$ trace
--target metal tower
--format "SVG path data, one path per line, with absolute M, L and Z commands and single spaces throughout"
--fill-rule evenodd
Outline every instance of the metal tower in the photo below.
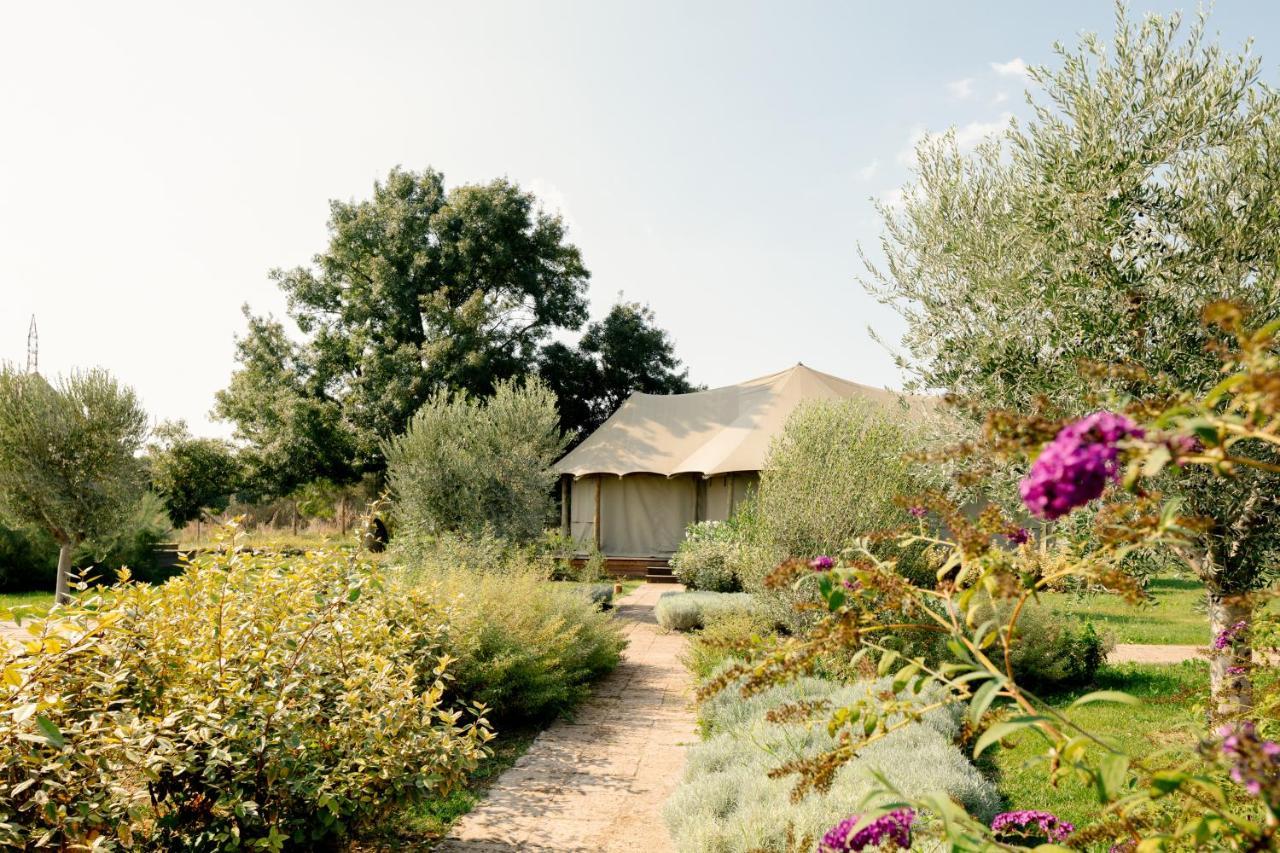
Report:
M 33 314 L 30 325 L 29 330 L 27 346 L 27 356 L 26 369 L 28 373 L 38 373 L 38 335 L 35 315 Z

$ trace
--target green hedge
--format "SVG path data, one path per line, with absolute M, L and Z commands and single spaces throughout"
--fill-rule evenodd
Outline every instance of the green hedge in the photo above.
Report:
M 730 614 L 752 612 L 756 606 L 754 595 L 743 593 L 696 592 L 667 592 L 660 597 L 655 609 L 655 616 L 660 626 L 667 630 L 686 631 L 702 628 L 715 619 Z

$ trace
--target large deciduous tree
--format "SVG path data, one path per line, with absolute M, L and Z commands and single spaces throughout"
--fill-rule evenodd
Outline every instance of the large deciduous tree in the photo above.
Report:
M 634 392 L 657 394 L 684 393 L 695 390 L 675 353 L 674 344 L 669 334 L 657 325 L 653 312 L 649 307 L 636 302 L 619 301 L 602 320 L 590 323 L 576 347 L 558 342 L 546 345 L 541 355 L 539 374 L 558 397 L 562 428 L 575 444 L 601 424 Z
M 228 506 L 232 495 L 237 489 L 240 471 L 233 449 L 225 440 L 193 437 L 184 421 L 162 423 L 154 432 L 155 441 L 150 450 L 150 475 L 153 488 L 162 499 L 169 518 L 177 528 L 193 520 L 199 520 L 206 511 L 220 512 Z
M 295 343 L 278 321 L 250 316 L 249 331 L 238 343 L 240 367 L 217 401 L 216 414 L 235 423 L 239 436 L 249 444 L 248 459 L 262 490 L 281 495 L 318 476 L 340 481 L 383 467 L 382 442 L 403 431 L 411 416 L 431 395 L 446 392 L 489 395 L 501 380 L 528 375 L 535 366 L 540 346 L 554 329 L 578 329 L 586 318 L 585 290 L 589 276 L 576 247 L 567 241 L 561 218 L 541 211 L 534 196 L 506 180 L 446 189 L 442 174 L 429 169 L 420 173 L 396 169 L 375 185 L 371 200 L 331 202 L 328 247 L 307 267 L 274 270 L 272 276 L 288 298 L 288 313 L 304 337 Z
M 1175 389 L 1202 392 L 1220 380 L 1220 358 L 1210 351 L 1200 312 L 1210 300 L 1231 299 L 1250 309 L 1259 324 L 1280 314 L 1280 97 L 1259 80 L 1259 60 L 1226 52 L 1205 39 L 1203 18 L 1182 38 L 1178 16 L 1129 22 L 1121 10 L 1112 44 L 1088 35 L 1078 48 L 1061 48 L 1058 67 L 1032 70 L 1034 117 L 965 156 L 950 135 L 921 145 L 917 178 L 899 208 L 884 207 L 886 266 L 873 272 L 868 284 L 908 320 L 907 359 L 924 387 L 949 389 L 989 407 L 1026 411 L 1042 396 L 1063 416 L 1084 414 L 1099 380 L 1080 368 L 1084 361 L 1121 362 L 1143 367 L 1101 379 L 1106 391 L 1125 397 L 1158 396 Z M 1225 481 L 1191 473 L 1172 484 L 1194 512 L 1213 521 L 1192 563 L 1207 587 L 1213 633 L 1250 617 L 1248 593 L 1275 575 L 1280 516 L 1275 478 L 1245 473 Z M 1224 712 L 1248 706 L 1247 680 L 1231 676 L 1231 656 L 1219 652 L 1212 663 L 1215 704 Z
M 82 542 L 111 534 L 136 506 L 143 489 L 142 469 L 136 455 L 147 433 L 147 417 L 133 391 L 118 384 L 106 371 L 97 370 L 74 373 L 52 385 L 39 375 L 0 367 L 0 512 L 17 522 L 42 527 L 60 546 L 56 590 L 59 602 L 68 599 L 73 550 Z

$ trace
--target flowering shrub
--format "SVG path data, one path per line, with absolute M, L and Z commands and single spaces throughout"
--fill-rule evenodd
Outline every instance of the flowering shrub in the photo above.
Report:
M 741 590 L 741 583 L 736 571 L 740 541 L 738 530 L 731 522 L 704 521 L 689 525 L 684 538 L 670 561 L 673 575 L 689 589 L 717 592 L 733 592 Z
M 1120 443 L 1131 438 L 1141 438 L 1144 432 L 1125 416 L 1102 410 L 1064 427 L 1040 453 L 1020 487 L 1021 496 L 1028 509 L 1035 515 L 1051 520 L 1059 518 L 1101 496 L 1105 488 L 1119 478 Z
M 862 851 L 868 849 L 909 849 L 911 845 L 911 826 L 915 819 L 915 812 L 910 809 L 898 809 L 866 822 L 856 814 L 843 820 L 824 835 L 819 845 L 819 853 L 844 853 L 848 851 Z
M 1119 850 L 1273 850 L 1280 841 L 1280 746 L 1258 734 L 1247 702 L 1220 701 L 1263 690 L 1265 707 L 1276 708 L 1280 695 L 1271 678 L 1251 685 L 1252 637 L 1276 637 L 1279 619 L 1247 600 L 1217 613 L 1211 659 L 1212 715 L 1226 719 L 1191 761 L 1164 753 L 1126 754 L 1032 692 L 1019 665 L 1034 597 L 1067 581 L 1113 590 L 1137 604 L 1144 596 L 1140 581 L 1125 571 L 1126 557 L 1142 549 L 1167 548 L 1193 559 L 1206 523 L 1154 491 L 1165 469 L 1201 467 L 1223 478 L 1248 469 L 1280 474 L 1270 448 L 1280 448 L 1280 321 L 1247 332 L 1238 310 L 1215 304 L 1205 314 L 1233 335 L 1233 347 L 1223 346 L 1227 376 L 1200 398 L 1187 393 L 1158 404 L 1133 402 L 1123 416 L 1104 411 L 1065 425 L 994 412 L 978 447 L 1009 456 L 1059 441 L 1062 454 L 1023 488 L 1028 509 L 1047 515 L 1079 506 L 1112 489 L 1093 519 L 1091 549 L 1074 552 L 1071 560 L 1013 541 L 1022 537 L 1017 523 L 993 505 L 974 517 L 933 494 L 919 501 L 927 516 L 902 539 L 943 550 L 934 589 L 907 584 L 892 563 L 867 546 L 838 560 L 787 561 L 766 579 L 774 588 L 811 589 L 824 615 L 810 630 L 752 650 L 702 685 L 703 698 L 724 692 L 764 695 L 841 655 L 859 666 L 873 666 L 892 683 L 892 691 L 815 703 L 801 696 L 773 713 L 780 719 L 823 720 L 833 739 L 825 752 L 775 755 L 771 774 L 791 779 L 797 802 L 828 801 L 845 768 L 858 765 L 913 721 L 947 708 L 963 708 L 976 758 L 1017 732 L 1035 731 L 1046 743 L 1039 762 L 1047 785 L 1074 778 L 1098 794 L 1098 821 L 1075 829 L 1044 813 L 1012 812 L 992 825 L 973 807 L 957 808 L 955 797 L 915 792 L 885 772 L 867 796 L 887 808 L 910 808 L 925 818 L 913 825 L 913 838 L 936 838 L 956 849 L 1026 849 L 1040 842 L 1112 846 Z M 945 656 L 904 654 L 891 643 L 905 631 L 928 629 L 946 638 Z M 1107 690 L 1080 695 L 1073 704 L 1138 702 L 1123 692 Z M 1224 612 L 1243 612 L 1248 618 L 1220 619 Z M 867 812 L 852 803 L 844 815 Z
M 229 551 L 202 556 L 180 576 L 157 588 L 126 583 L 31 624 L 31 641 L 1 661 L 0 748 L 0 844 L 111 847 L 145 843 L 166 849 L 281 848 L 286 842 L 309 847 L 369 828 L 402 803 L 450 789 L 483 756 L 490 734 L 481 709 L 445 704 L 452 661 L 444 651 L 445 627 L 442 611 L 421 595 L 387 594 L 371 566 L 348 554 L 311 553 L 299 558 Z
M 1059 819 L 1051 813 L 1039 810 L 1021 810 L 999 814 L 992 820 L 991 829 L 999 840 L 1029 843 L 1038 842 L 1058 842 L 1066 840 L 1075 829 L 1073 824 Z

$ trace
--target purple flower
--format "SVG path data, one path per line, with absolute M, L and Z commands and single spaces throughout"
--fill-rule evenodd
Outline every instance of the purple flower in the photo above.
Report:
M 1063 428 L 1043 450 L 1020 485 L 1020 492 L 1025 505 L 1036 516 L 1052 520 L 1060 517 L 1100 496 L 1108 484 L 1119 478 L 1119 441 L 1143 436 L 1145 432 L 1127 417 L 1108 411 L 1099 411 Z
M 1021 527 L 1010 533 L 1005 534 L 1010 541 L 1016 545 L 1026 544 L 1030 539 L 1030 532 L 1026 527 Z
M 918 505 L 913 505 L 907 508 L 907 512 L 914 517 L 919 518 L 924 518 L 927 514 L 927 510 L 924 506 Z
M 1003 840 L 1042 838 L 1048 841 L 1055 842 L 1065 840 L 1075 829 L 1074 825 L 1061 819 L 1049 812 L 1036 810 L 1022 810 L 1002 813 L 993 818 L 991 829 Z
M 1222 725 L 1217 732 L 1222 739 L 1221 748 L 1223 757 L 1231 763 L 1229 774 L 1231 779 L 1242 786 L 1251 796 L 1264 798 L 1273 809 L 1280 801 L 1280 744 L 1259 739 L 1253 722 L 1245 721 L 1235 724 Z
M 1249 627 L 1245 621 L 1238 621 L 1238 622 L 1221 631 L 1215 636 L 1213 644 L 1215 650 L 1221 651 L 1230 647 L 1239 635 Z
M 1247 672 L 1247 668 L 1243 666 L 1229 666 L 1226 671 L 1227 674 L 1233 676 L 1243 675 Z
M 809 564 L 812 569 L 816 571 L 824 571 L 832 569 L 835 564 L 834 560 L 830 556 L 822 555 L 811 560 Z
M 916 813 L 910 809 L 900 809 L 885 814 L 870 821 L 859 829 L 860 816 L 854 815 L 843 820 L 824 835 L 819 847 L 819 853 L 844 853 L 848 851 L 860 851 L 873 848 L 888 849 L 909 849 L 911 845 L 911 828 Z

